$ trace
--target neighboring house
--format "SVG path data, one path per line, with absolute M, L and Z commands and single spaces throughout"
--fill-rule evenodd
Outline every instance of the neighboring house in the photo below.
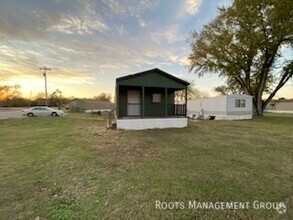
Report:
M 135 74 L 122 77 L 116 79 L 116 114 L 117 118 L 116 123 L 118 129 L 132 129 L 136 130 L 143 129 L 161 128 L 180 127 L 186 127 L 188 123 L 188 120 L 186 116 L 186 102 L 183 104 L 175 104 L 175 91 L 185 90 L 185 101 L 187 98 L 187 88 L 189 83 L 173 76 L 157 68 Z
M 266 107 L 265 111 L 266 110 L 276 110 L 276 106 L 277 100 L 271 100 Z
M 274 111 L 278 112 L 276 111 L 285 112 L 293 112 L 293 99 L 282 99 L 278 100 L 271 100 L 268 105 L 267 104 L 266 110 L 270 111 Z
M 253 109 L 252 96 L 240 94 L 232 94 L 234 95 L 221 96 L 209 98 L 200 99 L 196 100 L 187 100 L 187 113 L 189 117 L 196 118 L 206 119 L 210 116 L 215 116 L 215 120 L 233 120 L 252 119 L 253 115 Z
M 88 100 L 84 99 L 74 99 L 69 102 L 68 109 L 71 111 L 80 111 L 89 112 L 102 111 L 100 112 L 107 111 L 111 111 L 115 106 L 113 103 L 105 101 Z

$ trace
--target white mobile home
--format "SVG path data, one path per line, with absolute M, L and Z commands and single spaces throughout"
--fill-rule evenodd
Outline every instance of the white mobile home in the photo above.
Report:
M 221 96 L 209 98 L 200 99 L 196 100 L 187 100 L 187 113 L 189 117 L 196 118 L 201 118 L 206 119 L 210 116 L 215 116 L 215 120 L 233 120 L 252 119 L 253 113 L 253 109 L 252 96 L 240 94 L 232 94 L 234 95 Z

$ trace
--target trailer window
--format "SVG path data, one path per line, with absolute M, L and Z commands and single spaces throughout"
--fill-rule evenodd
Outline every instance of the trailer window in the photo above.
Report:
M 245 108 L 245 99 L 236 99 L 235 102 L 235 107 L 238 108 Z

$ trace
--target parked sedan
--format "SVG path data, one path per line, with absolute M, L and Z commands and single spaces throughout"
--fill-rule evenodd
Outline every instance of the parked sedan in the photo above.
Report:
M 38 116 L 60 116 L 64 115 L 64 112 L 60 110 L 55 110 L 57 109 L 50 108 L 46 106 L 37 106 L 27 109 L 23 109 L 22 114 L 25 116 L 31 117 Z

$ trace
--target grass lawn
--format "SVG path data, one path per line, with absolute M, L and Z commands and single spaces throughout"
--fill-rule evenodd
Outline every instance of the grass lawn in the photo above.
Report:
M 80 114 L 71 114 L 65 117 L 55 118 L 41 118 L 9 119 L 0 121 L 0 219 L 68 219 L 293 219 L 293 115 L 272 115 L 245 121 L 205 121 L 190 123 L 189 128 L 137 131 L 106 130 L 104 116 L 92 117 Z M 250 208 L 237 210 L 189 209 L 186 204 L 194 200 L 200 202 L 250 202 Z M 266 202 L 284 202 L 287 207 L 286 213 L 280 214 L 274 209 L 253 209 L 254 200 Z M 184 202 L 185 209 L 155 209 L 155 201 L 166 202 Z

